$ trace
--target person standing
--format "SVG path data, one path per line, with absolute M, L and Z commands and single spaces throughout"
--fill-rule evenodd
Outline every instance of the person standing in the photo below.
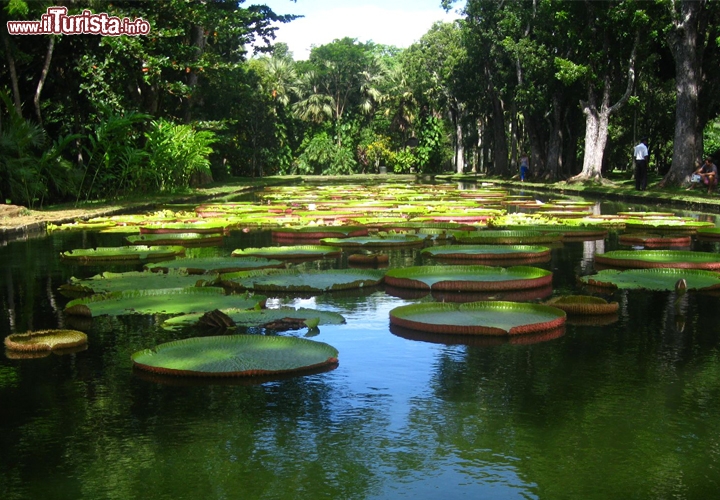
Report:
M 647 145 L 648 139 L 644 137 L 639 144 L 635 146 L 634 150 L 635 172 L 635 190 L 645 190 L 647 186 L 647 179 L 648 159 L 649 153 Z
M 523 155 L 520 161 L 520 178 L 521 182 L 524 182 L 528 174 L 529 170 L 529 160 L 527 155 Z

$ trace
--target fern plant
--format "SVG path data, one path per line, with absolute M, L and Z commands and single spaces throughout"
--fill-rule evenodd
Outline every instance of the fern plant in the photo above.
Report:
M 191 176 L 195 173 L 210 173 L 210 165 L 209 156 L 213 151 L 211 146 L 216 140 L 215 133 L 208 131 L 196 131 L 190 125 L 176 124 L 163 118 L 150 123 L 150 129 L 145 135 L 146 139 L 145 150 L 148 156 L 148 179 L 156 191 L 166 191 L 188 187 Z

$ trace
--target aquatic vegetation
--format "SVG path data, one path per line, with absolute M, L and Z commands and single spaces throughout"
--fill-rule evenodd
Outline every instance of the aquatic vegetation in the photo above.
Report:
M 462 304 L 438 303 L 423 303 L 397 307 L 390 311 L 390 320 L 391 324 L 406 328 L 434 333 L 473 335 L 513 335 L 533 333 L 556 329 L 566 322 L 566 313 L 560 309 L 544 305 L 497 301 L 481 301 Z
M 292 337 L 249 335 L 230 335 L 192 338 L 161 344 L 153 348 L 135 352 L 131 357 L 135 367 L 160 374 L 182 376 L 228 377 L 233 376 L 253 376 L 303 371 L 326 365 L 338 364 L 338 351 L 330 345 L 320 342 Z

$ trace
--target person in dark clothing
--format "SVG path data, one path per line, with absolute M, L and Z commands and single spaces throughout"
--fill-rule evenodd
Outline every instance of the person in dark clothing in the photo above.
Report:
M 649 153 L 647 145 L 647 138 L 642 138 L 641 142 L 634 147 L 635 173 L 635 190 L 645 190 L 647 186 L 647 179 L 648 159 Z

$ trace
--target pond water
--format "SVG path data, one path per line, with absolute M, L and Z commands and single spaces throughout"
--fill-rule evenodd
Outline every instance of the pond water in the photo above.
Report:
M 0 499 L 19 499 L 376 499 L 497 498 L 508 499 L 717 498 L 720 484 L 720 297 L 691 291 L 677 302 L 675 292 L 624 291 L 605 297 L 620 302 L 619 320 L 609 325 L 568 324 L 562 337 L 536 343 L 446 344 L 390 329 L 388 315 L 392 308 L 417 301 L 388 294 L 382 288 L 300 297 L 271 295 L 268 306 L 291 305 L 335 311 L 347 317 L 346 325 L 323 326 L 314 338 L 339 349 L 339 367 L 329 372 L 252 384 L 243 380 L 209 383 L 149 378 L 133 371 L 130 356 L 135 351 L 189 335 L 160 329 L 158 317 L 99 317 L 81 328 L 90 337 L 87 351 L 28 360 L 0 356 Z M 0 289 L 0 334 L 74 325 L 61 312 L 67 300 L 56 289 L 72 276 L 87 277 L 106 270 L 134 270 L 127 266 L 78 266 L 59 261 L 58 253 L 72 248 L 122 245 L 122 235 L 58 232 L 45 237 L 0 246 L 2 285 Z M 576 283 L 576 275 L 593 273 L 592 253 L 618 248 L 616 236 L 603 241 L 567 243 L 552 250 L 552 262 L 539 266 L 554 271 L 553 293 L 586 293 Z M 236 249 L 272 244 L 269 231 L 233 232 L 221 247 L 193 251 L 221 255 Z M 427 263 L 415 248 L 390 252 L 390 268 Z M 347 257 L 304 263 L 305 268 L 345 267 Z M 604 203 L 603 213 L 628 207 Z M 695 245 L 696 249 L 719 251 L 714 244 Z M 305 336 L 307 329 L 279 334 Z

